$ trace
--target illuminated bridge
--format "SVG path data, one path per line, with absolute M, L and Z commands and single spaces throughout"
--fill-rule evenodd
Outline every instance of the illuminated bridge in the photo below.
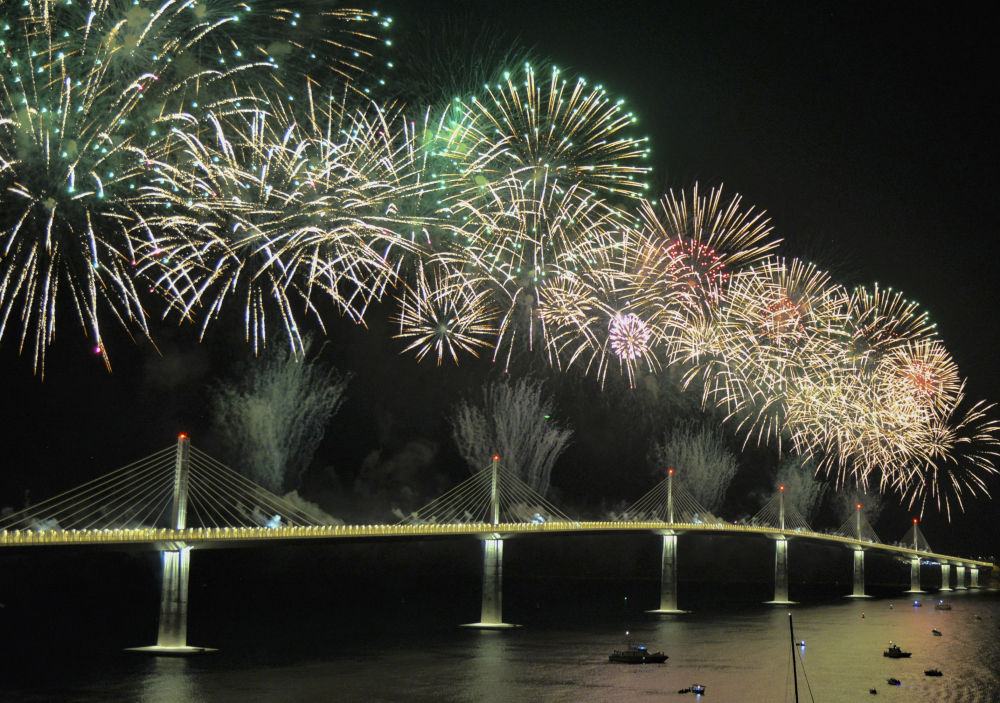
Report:
M 832 533 L 815 532 L 793 508 L 786 506 L 782 490 L 744 525 L 722 521 L 700 506 L 669 470 L 668 477 L 612 521 L 574 521 L 501 466 L 497 456 L 490 465 L 397 524 L 347 525 L 263 489 L 190 445 L 187 435 L 180 435 L 177 444 L 46 501 L 0 519 L 0 547 L 115 545 L 158 549 L 164 557 L 158 644 L 136 650 L 174 655 L 209 651 L 186 643 L 189 568 L 191 548 L 234 546 L 275 541 L 390 539 L 471 536 L 484 542 L 483 586 L 481 620 L 469 626 L 495 629 L 512 627 L 501 620 L 503 540 L 520 535 L 654 532 L 662 537 L 660 607 L 652 613 L 681 613 L 677 608 L 677 536 L 686 532 L 767 536 L 775 543 L 774 604 L 788 604 L 788 541 L 795 538 L 842 545 L 854 552 L 853 597 L 865 598 L 864 557 L 866 551 L 886 553 L 910 564 L 910 593 L 920 593 L 920 563 L 940 564 L 943 591 L 952 591 L 951 566 L 955 565 L 955 590 L 980 587 L 978 570 L 994 568 L 991 562 L 934 553 L 915 522 L 899 544 L 883 543 L 859 511 Z

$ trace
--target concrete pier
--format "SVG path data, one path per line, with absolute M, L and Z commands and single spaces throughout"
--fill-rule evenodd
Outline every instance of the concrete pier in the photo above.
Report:
M 977 566 L 971 566 L 970 569 L 970 588 L 976 589 L 980 588 L 979 579 L 979 571 Z
M 653 614 L 678 614 L 688 612 L 677 608 L 677 534 L 671 532 L 662 534 L 661 577 L 660 604 L 658 609 L 646 611 Z
M 920 589 L 920 558 L 915 557 L 910 560 L 910 589 L 906 593 L 920 594 L 926 592 Z
M 956 583 L 955 590 L 967 590 L 966 581 L 966 567 L 963 563 L 956 565 Z
M 788 589 L 788 542 L 787 538 L 783 537 L 775 540 L 775 566 L 774 597 L 771 601 L 767 601 L 768 604 L 785 605 L 795 604 L 789 600 Z
M 463 627 L 485 629 L 507 629 L 519 627 L 519 625 L 504 623 L 502 616 L 502 586 L 503 538 L 488 538 L 483 540 L 484 557 L 483 570 L 481 612 L 481 618 L 479 622 L 461 625 Z
M 953 590 L 950 585 L 950 564 L 943 562 L 941 565 L 941 591 L 951 591 Z
M 859 548 L 854 549 L 853 570 L 853 590 L 852 594 L 846 597 L 855 598 L 869 598 L 870 596 L 866 595 L 865 590 L 864 557 L 864 550 Z

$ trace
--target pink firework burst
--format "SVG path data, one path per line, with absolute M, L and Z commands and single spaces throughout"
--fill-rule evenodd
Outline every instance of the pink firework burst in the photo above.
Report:
M 633 313 L 615 315 L 611 320 L 609 326 L 609 341 L 612 349 L 619 358 L 627 360 L 635 360 L 645 355 L 649 350 L 649 344 L 652 334 L 650 329 L 642 319 Z

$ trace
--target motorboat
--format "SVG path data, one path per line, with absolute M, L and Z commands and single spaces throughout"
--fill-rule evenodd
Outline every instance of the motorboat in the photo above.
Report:
M 687 693 L 704 694 L 706 690 L 706 686 L 699 684 L 693 684 L 686 688 L 678 690 L 678 693 Z
M 935 606 L 935 610 L 952 610 L 952 605 L 942 600 L 940 600 Z
M 892 642 L 890 642 L 888 649 L 884 651 L 883 656 L 891 658 L 907 658 L 911 656 L 913 652 L 902 651 L 899 646 Z
M 925 676 L 938 677 L 942 676 L 942 672 L 937 669 L 929 669 L 924 671 Z
M 931 629 L 932 635 L 937 636 L 942 636 L 942 632 L 936 629 Z
M 614 650 L 609 657 L 610 662 L 634 664 L 653 663 L 662 663 L 669 657 L 661 651 L 650 652 L 646 646 L 642 645 L 634 644 L 628 639 L 629 633 L 626 631 L 625 648 Z
M 894 686 L 899 686 L 901 685 L 901 681 L 899 679 L 893 678 L 888 678 L 887 681 L 888 684 Z
M 669 656 L 661 652 L 649 652 L 646 646 L 640 645 L 635 645 L 625 649 L 614 650 L 609 657 L 610 662 L 634 664 L 651 663 L 664 663 Z

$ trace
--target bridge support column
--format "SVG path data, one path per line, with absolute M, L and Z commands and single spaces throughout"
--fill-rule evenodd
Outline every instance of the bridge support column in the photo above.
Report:
M 966 567 L 962 564 L 956 565 L 956 585 L 955 590 L 967 590 L 966 583 Z
M 190 564 L 190 548 L 183 547 L 176 550 L 165 550 L 161 552 L 162 566 L 161 602 L 157 644 L 158 648 L 186 648 L 189 570 Z
M 678 614 L 688 612 L 677 608 L 677 566 L 676 562 L 677 552 L 677 534 L 671 533 L 662 535 L 661 577 L 660 604 L 658 609 L 646 612 L 657 614 Z
M 773 600 L 766 602 L 769 604 L 779 604 L 783 605 L 794 604 L 788 598 L 788 542 L 787 538 L 783 537 L 775 541 L 775 567 L 774 596 Z
M 971 578 L 970 588 L 976 589 L 980 588 L 979 579 L 979 571 L 977 566 L 971 566 L 970 569 L 970 580 Z
M 864 549 L 855 549 L 853 563 L 853 591 L 849 598 L 867 598 L 871 596 L 865 594 L 864 557 Z
M 950 585 L 950 564 L 946 563 L 941 563 L 941 591 L 951 591 L 953 590 Z
M 920 559 L 917 557 L 913 557 L 910 562 L 910 589 L 906 593 L 923 593 L 926 592 L 920 589 Z
M 475 623 L 466 624 L 462 627 L 486 629 L 507 629 L 517 627 L 520 625 L 504 623 L 502 617 L 502 579 L 503 539 L 496 537 L 483 539 L 484 551 L 482 590 L 481 621 Z

